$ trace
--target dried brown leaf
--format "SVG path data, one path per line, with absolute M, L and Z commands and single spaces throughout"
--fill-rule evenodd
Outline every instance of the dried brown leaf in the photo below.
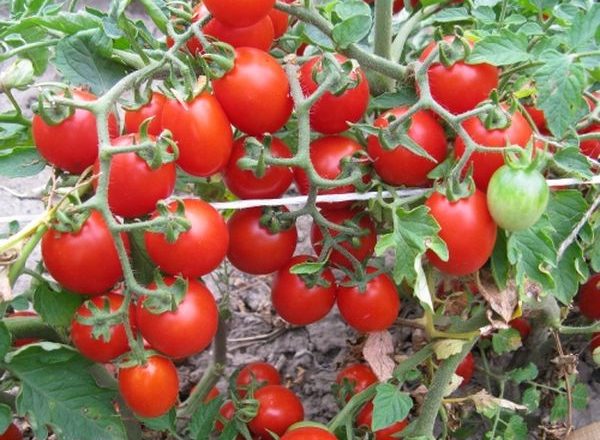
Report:
M 392 357 L 394 352 L 393 341 L 391 334 L 387 331 L 369 333 L 363 349 L 363 355 L 373 371 L 382 383 L 393 377 L 393 372 L 396 365 Z
M 509 322 L 518 303 L 518 299 L 517 290 L 514 282 L 508 281 L 506 289 L 502 290 L 498 289 L 489 273 L 482 272 L 476 276 L 477 285 L 482 296 L 486 299 L 492 310 L 502 317 L 505 322 Z

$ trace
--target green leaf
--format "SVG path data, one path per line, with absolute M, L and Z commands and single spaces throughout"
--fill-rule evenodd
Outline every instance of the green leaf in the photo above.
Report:
M 176 413 L 175 409 L 171 409 L 169 412 L 160 417 L 152 418 L 148 418 L 138 417 L 145 427 L 154 431 L 167 432 L 176 432 Z
M 316 27 L 312 25 L 307 24 L 303 26 L 303 34 L 306 39 L 312 44 L 327 50 L 333 51 L 335 48 L 333 41 L 329 37 Z
M 543 53 L 541 57 L 542 65 L 534 74 L 538 92 L 537 105 L 544 113 L 550 130 L 556 137 L 562 137 L 580 118 L 587 110 L 587 104 L 583 97 L 583 92 L 587 84 L 584 66 L 570 55 L 562 54 L 555 50 L 550 50 Z
M 434 23 L 455 23 L 473 20 L 466 8 L 462 7 L 457 8 L 444 8 L 433 16 L 432 19 Z
M 20 33 L 21 29 L 26 29 L 34 25 L 47 29 L 64 33 L 64 34 L 71 35 L 83 30 L 96 28 L 100 28 L 102 24 L 102 20 L 86 11 L 81 10 L 75 13 L 62 11 L 55 15 L 49 15 L 29 17 L 14 25 L 6 29 L 6 33 Z
M 359 42 L 369 34 L 372 23 L 372 19 L 370 15 L 355 15 L 335 25 L 332 31 L 332 36 L 333 40 L 340 48 L 345 49 L 351 44 Z
M 512 328 L 507 329 L 502 329 L 492 336 L 492 344 L 494 352 L 498 354 L 502 354 L 510 352 L 515 350 L 522 346 L 522 343 L 520 335 L 518 331 Z
M 563 420 L 566 418 L 568 411 L 568 400 L 565 394 L 560 394 L 556 395 L 556 396 L 551 409 L 550 416 L 550 421 L 553 423 Z
M 552 163 L 558 168 L 569 175 L 580 178 L 590 178 L 593 174 L 590 169 L 590 164 L 586 158 L 577 147 L 568 147 L 561 149 L 554 154 L 552 158 Z
M 527 51 L 528 39 L 525 35 L 513 33 L 507 29 L 501 29 L 498 35 L 493 35 L 485 37 L 476 43 L 473 50 L 468 58 L 468 62 L 472 64 L 485 63 L 491 64 L 497 66 L 502 66 L 527 61 L 531 58 Z
M 526 389 L 522 397 L 522 404 L 528 408 L 529 412 L 533 412 L 538 409 L 540 404 L 541 392 L 537 388 L 532 386 L 532 387 Z
M 392 233 L 379 236 L 375 251 L 380 257 L 388 248 L 393 248 L 395 255 L 395 264 L 393 274 L 395 282 L 399 284 L 405 279 L 410 285 L 414 285 L 417 276 L 414 263 L 418 257 L 424 254 L 428 248 L 433 251 L 445 261 L 448 257 L 448 251 L 445 243 L 437 235 L 440 229 L 438 224 L 429 214 L 428 208 L 420 206 L 410 211 L 400 208 L 394 212 L 394 229 Z
M 34 292 L 33 304 L 36 311 L 42 318 L 47 323 L 51 326 L 65 328 L 69 327 L 74 314 L 77 309 L 82 303 L 84 299 L 81 295 L 72 294 L 65 291 L 55 291 L 46 283 L 42 283 L 37 286 Z
M 509 275 L 509 270 L 510 266 L 507 255 L 507 241 L 506 232 L 502 230 L 499 230 L 491 259 L 492 274 L 496 283 L 499 288 L 504 289 L 507 283 Z
M 515 277 L 516 281 L 519 286 L 525 286 L 526 279 L 539 283 L 542 287 L 549 290 L 555 287 L 554 281 L 551 275 L 551 271 L 556 262 L 556 250 L 549 234 L 546 222 L 542 219 L 532 227 L 526 230 L 514 233 L 509 238 L 507 244 L 507 254 L 510 264 L 514 266 L 516 270 Z
M 387 383 L 382 383 L 376 386 L 376 395 L 373 401 L 373 411 L 372 430 L 375 431 L 385 428 L 405 419 L 408 415 L 413 406 L 413 402 L 409 394 L 401 391 L 395 386 Z
M 121 418 L 116 414 L 113 404 L 117 391 L 99 387 L 89 370 L 94 364 L 80 355 L 72 349 L 58 344 L 46 342 L 25 347 L 7 356 L 7 363 L 2 366 L 21 381 L 21 389 L 17 397 L 16 404 L 19 415 L 26 416 L 31 425 L 36 439 L 43 440 L 48 437 L 48 426 L 62 440 L 78 440 L 85 439 L 106 440 L 120 440 L 127 438 Z
M 5 358 L 4 357 L 8 352 L 11 346 L 12 338 L 10 333 L 6 325 L 3 321 L 0 321 L 0 360 Z
M 567 35 L 571 48 L 584 50 L 596 39 L 596 35 L 600 26 L 600 4 L 596 3 L 587 11 L 578 11 L 571 25 Z
M 398 86 L 394 92 L 390 92 L 384 93 L 371 99 L 369 106 L 371 110 L 385 110 L 396 107 L 411 105 L 415 103 L 417 98 L 414 88 Z
M 438 360 L 444 360 L 454 355 L 460 354 L 465 344 L 465 340 L 451 339 L 445 339 L 437 341 L 433 344 L 433 349 Z
M 336 3 L 333 10 L 338 17 L 342 21 L 352 17 L 361 15 L 366 16 L 371 16 L 371 10 L 369 6 L 364 1 L 360 0 L 347 0 L 345 1 Z
M 290 268 L 290 273 L 301 275 L 308 275 L 313 274 L 320 271 L 324 266 L 326 262 L 325 261 L 321 262 L 317 261 L 313 262 L 305 262 L 297 264 Z
M 141 230 L 136 230 L 128 234 L 130 241 L 132 263 L 137 279 L 144 284 L 148 284 L 153 281 L 155 267 L 153 263 L 150 259 L 146 251 L 144 239 L 144 235 L 145 231 Z
M 589 250 L 589 256 L 591 267 L 594 272 L 600 272 L 600 230 L 596 229 L 594 233 L 594 240 Z
M 579 410 L 584 410 L 587 408 L 589 400 L 589 390 L 587 385 L 583 383 L 576 383 L 572 390 L 573 408 Z
M 28 43 L 33 43 L 42 41 L 46 39 L 46 30 L 32 23 L 23 27 L 18 34 L 14 33 L 10 35 L 4 36 L 3 40 L 8 43 L 11 47 L 18 47 Z M 19 56 L 22 58 L 27 58 L 32 62 L 35 74 L 40 75 L 44 73 L 47 67 L 50 54 L 48 47 L 39 47 L 20 52 Z
M 517 415 L 512 415 L 509 419 L 505 429 L 504 434 L 502 438 L 504 440 L 525 440 L 528 438 L 528 434 L 529 430 L 527 425 L 522 417 Z
M 0 433 L 4 433 L 8 428 L 12 422 L 12 410 L 8 405 L 4 404 L 0 404 Z
M 42 171 L 45 167 L 46 163 L 41 157 L 35 147 L 31 146 L 23 146 L 0 150 L 0 175 L 11 178 L 22 177 L 27 177 L 35 175 Z
M 60 41 L 57 45 L 54 63 L 58 70 L 62 73 L 66 80 L 75 85 L 89 85 L 95 94 L 100 95 L 104 93 L 126 75 L 127 71 L 124 66 L 110 59 L 110 54 L 112 50 L 112 42 L 100 29 L 91 33 L 86 31 L 68 37 Z
M 558 263 L 557 269 L 553 271 L 553 276 L 555 283 L 555 287 L 551 291 L 552 295 L 563 304 L 567 306 L 571 304 L 579 288 L 579 284 L 583 282 L 587 279 L 589 274 L 582 248 L 578 243 L 573 243 L 566 249 Z
M 507 377 L 514 382 L 518 384 L 527 381 L 531 381 L 535 380 L 538 375 L 538 370 L 534 363 L 529 363 L 528 365 L 522 368 L 518 368 L 510 371 L 507 373 Z
M 29 127 L 20 124 L 12 123 L 0 123 L 0 150 L 7 149 L 22 145 L 32 145 L 33 142 Z
M 223 396 L 219 396 L 206 404 L 201 405 L 192 416 L 189 426 L 190 434 L 193 439 L 201 440 L 210 438 L 210 434 L 213 430 L 216 421 L 219 414 L 219 410 L 224 400 Z

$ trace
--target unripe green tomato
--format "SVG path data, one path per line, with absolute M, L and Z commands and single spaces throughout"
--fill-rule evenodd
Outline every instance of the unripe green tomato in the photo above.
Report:
M 519 231 L 529 228 L 538 221 L 545 211 L 549 200 L 549 188 L 543 175 L 535 169 L 524 169 L 514 168 L 508 165 L 504 165 L 495 172 L 490 181 L 487 192 L 487 201 L 489 210 L 495 222 L 502 228 L 512 232 Z

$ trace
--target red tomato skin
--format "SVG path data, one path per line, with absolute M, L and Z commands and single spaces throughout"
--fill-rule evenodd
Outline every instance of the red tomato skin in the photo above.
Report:
M 485 63 L 477 64 L 467 64 L 462 61 L 458 61 L 450 67 L 446 67 L 439 62 L 432 63 L 428 70 L 428 77 L 432 97 L 441 105 L 453 114 L 460 114 L 472 110 L 480 103 L 488 99 L 490 92 L 498 86 L 499 78 L 499 68 Z M 424 51 L 419 60 L 424 61 L 437 44 L 434 40 Z M 448 42 L 452 41 L 453 37 L 449 36 L 444 38 Z
M 336 383 L 341 386 L 346 378 L 353 386 L 352 395 L 358 394 L 366 389 L 373 384 L 378 383 L 378 378 L 367 364 L 352 364 L 347 366 L 339 372 L 336 378 Z M 348 396 L 348 400 L 353 396 Z
M 210 402 L 218 397 L 220 393 L 218 388 L 215 385 L 209 392 L 203 401 L 205 404 Z
M 492 254 L 497 234 L 497 227 L 488 211 L 486 196 L 481 191 L 477 190 L 470 197 L 461 199 L 453 203 L 440 193 L 436 192 L 424 203 L 430 210 L 433 217 L 439 224 L 441 228 L 439 235 L 447 244 L 450 258 L 445 262 L 432 252 L 428 251 L 427 255 L 431 264 L 443 273 L 458 276 L 470 274 L 480 269 L 486 262 Z
M 279 373 L 275 367 L 268 363 L 264 362 L 254 362 L 249 364 L 248 364 L 241 369 L 236 379 L 236 389 L 241 397 L 244 397 L 247 393 L 247 388 L 254 382 L 258 389 L 264 386 L 271 385 L 281 385 L 281 378 Z
M 212 36 L 219 40 L 229 44 L 235 48 L 246 47 L 252 47 L 263 51 L 268 52 L 274 40 L 274 25 L 269 16 L 265 16 L 258 22 L 245 27 L 231 27 L 214 18 L 209 21 L 203 28 L 206 35 Z
M 138 302 L 136 310 L 136 320 L 143 337 L 150 343 L 153 348 L 172 358 L 181 359 L 201 352 L 208 347 L 216 335 L 218 324 L 218 310 L 216 302 L 212 294 L 205 285 L 190 278 L 188 282 L 188 289 L 182 301 L 176 311 L 165 312 L 157 315 L 152 313 L 144 307 L 145 297 Z M 175 278 L 165 278 L 165 284 L 170 285 L 175 282 Z M 150 288 L 155 289 L 157 285 L 151 284 Z
M 294 325 L 303 326 L 317 322 L 326 316 L 330 311 L 335 303 L 336 293 L 336 283 L 333 274 L 329 269 L 325 269 L 321 275 L 322 279 L 328 283 L 328 288 L 318 284 L 310 288 L 306 285 L 300 276 L 290 273 L 289 269 L 295 265 L 308 261 L 314 261 L 314 258 L 304 255 L 294 256 L 284 267 L 277 272 L 273 279 L 271 292 L 272 304 L 277 313 L 286 321 Z
M 577 300 L 580 311 L 582 315 L 591 320 L 600 320 L 600 274 L 595 274 L 580 288 L 578 298 Z
M 139 132 L 140 127 L 145 120 L 152 117 L 153 118 L 148 125 L 148 134 L 158 137 L 162 131 L 162 113 L 164 105 L 167 99 L 164 95 L 158 92 L 153 92 L 149 102 L 137 110 L 126 110 L 124 119 L 125 127 L 125 133 L 135 134 Z
M 312 142 L 310 148 L 310 158 L 317 174 L 323 178 L 334 179 L 338 177 L 342 171 L 341 166 L 342 159 L 349 158 L 362 150 L 360 144 L 349 138 L 337 135 L 323 137 Z M 305 171 L 300 168 L 294 168 L 294 178 L 300 194 L 308 194 L 309 188 L 309 180 Z M 336 188 L 320 190 L 318 194 L 337 194 L 353 192 L 355 188 L 351 185 L 345 185 Z M 353 202 L 343 202 L 339 203 L 321 203 L 320 206 L 325 206 L 332 209 L 340 209 L 350 207 Z
M 358 80 L 356 87 L 347 90 L 339 96 L 327 91 L 315 102 L 310 111 L 310 122 L 313 129 L 321 133 L 329 135 L 341 133 L 349 128 L 348 122 L 355 123 L 362 118 L 367 109 L 370 95 L 369 86 L 365 73 L 358 66 L 350 75 L 353 80 Z M 299 80 L 305 96 L 309 96 L 316 91 L 319 86 L 313 79 L 313 70 L 321 71 L 322 55 L 313 58 L 301 67 Z M 342 64 L 348 59 L 341 55 L 336 55 L 336 59 Z
M 358 286 L 339 286 L 337 294 L 337 304 L 342 318 L 352 327 L 359 332 L 373 332 L 386 330 L 394 323 L 400 310 L 400 301 L 396 286 L 387 274 L 381 274 L 368 281 L 365 292 L 360 292 Z M 371 273 L 376 270 L 368 267 L 367 271 Z
M 396 440 L 400 437 L 395 436 L 408 426 L 408 421 L 405 419 L 375 432 L 375 440 Z M 356 423 L 358 427 L 365 427 L 371 430 L 372 423 L 373 409 L 374 409 L 372 401 L 370 401 L 361 409 L 356 418 Z
M 515 318 L 508 323 L 513 328 L 518 331 L 521 337 L 522 341 L 525 341 L 528 337 L 531 331 L 531 326 L 528 320 L 524 318 Z
M 118 380 L 120 392 L 128 406 L 139 416 L 149 418 L 158 417 L 166 413 L 177 403 L 178 397 L 179 380 L 175 366 L 169 359 L 159 356 L 152 356 L 147 359 L 147 364 L 120 369 Z
M 260 178 L 256 177 L 251 170 L 243 170 L 237 166 L 237 162 L 245 156 L 245 150 L 244 143 L 246 138 L 240 138 L 234 142 L 233 149 L 229 162 L 224 175 L 224 179 L 227 186 L 231 192 L 241 199 L 266 199 L 277 198 L 284 194 L 289 187 L 293 179 L 293 173 L 289 167 L 282 167 L 270 165 L 266 167 L 264 175 Z M 270 150 L 271 155 L 276 158 L 288 158 L 292 157 L 289 147 L 278 138 L 273 137 L 271 141 Z M 262 141 L 261 137 L 258 141 Z
M 102 216 L 98 211 L 92 211 L 89 217 L 78 232 L 72 233 L 62 233 L 50 228 L 42 237 L 41 250 L 44 263 L 51 276 L 66 289 L 75 293 L 87 295 L 96 295 L 106 292 L 122 279 L 123 273 L 114 241 Z M 129 242 L 126 234 L 121 234 L 126 246 L 129 250 Z
M 213 16 L 222 22 L 232 27 L 242 27 L 251 25 L 257 22 L 269 14 L 275 4 L 275 0 L 204 0 L 204 4 Z
M 71 174 L 80 174 L 87 168 L 93 164 L 98 156 L 99 146 L 97 131 L 96 119 L 92 112 L 82 109 L 74 109 L 73 114 L 57 125 L 47 125 L 39 115 L 34 115 L 32 121 L 32 133 L 35 144 L 41 156 L 52 165 Z M 73 99 L 84 101 L 94 101 L 98 98 L 92 93 L 82 90 L 72 90 Z M 118 132 L 117 120 L 114 114 L 110 114 L 108 118 L 109 133 L 111 137 L 117 136 Z
M 219 411 L 220 416 L 227 422 L 234 418 L 235 412 L 235 408 L 233 402 L 227 399 L 221 407 Z M 224 428 L 223 422 L 218 418 L 215 424 L 215 428 L 218 433 L 222 432 Z M 240 438 L 240 436 L 237 437 Z
M 230 262 L 238 269 L 246 273 L 259 275 L 273 273 L 286 264 L 293 255 L 297 244 L 298 235 L 296 225 L 276 233 L 272 233 L 259 223 L 264 211 L 260 208 L 250 208 L 236 211 L 228 222 L 228 228 L 230 239 L 229 249 L 227 255 Z
M 174 243 L 169 243 L 164 235 L 160 233 L 146 232 L 144 236 L 147 252 L 152 261 L 163 271 L 171 275 L 180 275 L 190 278 L 196 278 L 207 274 L 216 269 L 226 256 L 229 243 L 229 236 L 227 227 L 221 215 L 210 204 L 198 199 L 184 199 L 185 216 L 191 223 L 191 228 L 187 231 L 182 233 Z M 177 208 L 177 202 L 172 202 L 169 206 L 170 211 L 175 212 Z M 153 219 L 159 214 L 155 213 Z
M 337 440 L 337 437 L 325 429 L 320 428 L 316 427 L 301 427 L 288 431 L 280 440 Z
M 436 162 L 417 155 L 400 146 L 393 150 L 385 150 L 379 141 L 378 137 L 373 135 L 369 136 L 367 149 L 377 173 L 385 182 L 392 185 L 420 186 L 430 183 L 426 175 L 445 159 L 447 152 L 447 142 L 444 130 L 431 113 L 427 111 L 419 111 L 411 117 L 411 122 L 408 134 L 411 138 L 434 158 Z M 375 127 L 386 128 L 389 124 L 387 119 L 391 114 L 397 118 L 406 113 L 407 107 L 399 107 L 386 112 L 375 121 Z
M 594 333 L 592 336 L 592 340 L 590 345 L 592 353 L 596 348 L 600 347 L 600 333 Z
M 581 153 L 593 159 L 598 160 L 600 159 L 600 138 L 581 141 L 580 146 Z M 600 133 L 600 124 L 596 124 L 590 128 L 586 129 L 582 134 Z
M 0 440 L 22 440 L 23 438 L 22 432 L 20 430 L 14 423 L 11 423 L 5 431 L 5 432 L 0 435 Z
M 274 30 L 274 38 L 278 39 L 284 35 L 287 31 L 289 24 L 289 18 L 288 14 L 274 8 L 269 12 L 269 16 L 272 22 Z M 292 3 L 294 0 L 284 0 L 285 3 Z
M 470 383 L 472 379 L 474 371 L 475 366 L 475 362 L 473 354 L 469 353 L 458 366 L 456 372 L 457 375 L 463 377 L 463 382 L 461 383 L 461 387 L 465 386 Z
M 350 209 L 345 209 L 323 209 L 322 214 L 328 220 L 334 223 L 341 225 L 356 218 L 363 213 L 358 221 L 358 225 L 361 230 L 365 230 L 367 234 L 358 237 L 359 245 L 355 248 L 352 243 L 348 241 L 339 244 L 357 259 L 361 262 L 365 262 L 373 255 L 377 239 L 377 235 L 374 223 L 369 215 L 363 210 L 358 208 Z M 352 263 L 348 258 L 339 251 L 334 249 L 329 256 L 329 263 L 335 266 L 349 269 L 353 268 Z M 319 226 L 313 223 L 311 230 L 311 241 L 313 248 L 317 254 L 321 253 L 323 246 L 323 235 Z M 339 235 L 339 231 L 329 229 L 332 239 Z
M 179 148 L 179 156 L 176 162 L 184 171 L 194 176 L 207 177 L 222 171 L 226 166 L 230 156 L 233 143 L 233 136 L 229 121 L 223 109 L 215 97 L 205 91 L 191 101 L 184 105 L 175 100 L 167 100 L 163 110 L 162 122 L 163 128 L 170 130 Z
M 544 112 L 536 107 L 532 105 L 527 105 L 523 107 L 527 112 L 531 118 L 540 133 L 544 135 L 549 135 L 550 133 L 548 129 L 546 120 Z
M 527 121 L 520 112 L 515 112 L 512 117 L 510 126 L 504 129 L 496 129 L 488 130 L 483 123 L 478 117 L 473 117 L 466 120 L 462 123 L 463 127 L 476 143 L 489 147 L 505 147 L 507 144 L 525 147 L 531 138 L 533 134 L 532 130 Z M 466 169 L 472 164 L 473 168 L 473 178 L 478 189 L 485 192 L 492 176 L 497 169 L 504 165 L 504 156 L 500 153 L 474 152 L 470 157 L 467 163 Z M 461 137 L 457 137 L 455 144 L 455 153 L 457 157 L 461 157 L 465 151 L 465 144 Z
M 293 101 L 290 94 L 290 86 L 285 72 L 275 59 L 263 51 L 253 48 L 244 47 L 236 49 L 235 67 L 221 78 L 213 81 L 214 92 L 232 124 L 241 131 L 252 136 L 258 136 L 267 133 L 274 133 L 286 124 L 293 110 Z
M 13 341 L 12 346 L 16 348 L 22 347 L 26 345 L 32 344 L 41 341 L 36 338 L 21 338 Z M 8 319 L 12 318 L 27 317 L 38 317 L 37 313 L 30 311 L 16 311 L 7 316 Z M 1 440 L 1 436 L 0 439 Z
M 130 349 L 124 325 L 120 324 L 111 327 L 109 340 L 107 340 L 102 336 L 96 340 L 92 334 L 93 327 L 81 323 L 77 321 L 76 316 L 87 317 L 93 316 L 92 315 L 87 301 L 79 307 L 71 323 L 71 337 L 74 345 L 82 355 L 98 363 L 107 363 L 127 352 Z M 121 306 L 124 300 L 123 295 L 111 292 L 104 295 L 95 297 L 89 300 L 99 309 L 103 309 L 108 301 L 109 308 L 111 312 L 116 312 Z M 135 317 L 133 306 L 130 306 L 130 318 L 132 327 L 135 327 Z
M 158 201 L 168 198 L 174 191 L 176 180 L 176 166 L 173 162 L 165 164 L 154 170 L 135 151 L 112 155 L 109 181 L 108 196 L 109 207 L 113 214 L 126 218 L 135 218 L 148 214 L 154 210 Z M 127 146 L 142 142 L 138 134 L 130 134 L 117 138 L 111 142 L 114 147 Z M 93 170 L 95 174 L 100 174 L 100 163 L 96 160 Z M 92 184 L 96 191 L 98 184 L 98 179 L 93 179 Z
M 304 416 L 304 411 L 302 403 L 295 393 L 280 385 L 268 385 L 257 390 L 254 395 L 259 404 L 258 412 L 255 418 L 247 424 L 251 432 L 256 435 L 259 440 L 266 440 L 272 438 L 268 431 L 270 431 L 280 436 L 284 434 L 291 425 L 303 420 Z

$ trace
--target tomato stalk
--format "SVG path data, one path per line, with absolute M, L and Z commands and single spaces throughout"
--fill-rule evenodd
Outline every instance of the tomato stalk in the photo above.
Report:
M 391 44 L 392 42 L 392 19 L 393 13 L 392 8 L 393 4 L 393 0 L 375 0 L 374 35 L 374 54 L 388 60 L 392 60 Z M 372 77 L 370 82 L 374 93 L 377 95 L 387 91 L 391 91 L 394 86 L 394 79 L 376 72 Z
M 21 317 L 13 317 L 5 318 L 3 321 L 11 335 L 13 340 L 27 338 L 31 338 L 56 342 L 62 342 L 61 338 L 55 330 L 44 322 L 41 317 L 35 316 L 23 316 Z

